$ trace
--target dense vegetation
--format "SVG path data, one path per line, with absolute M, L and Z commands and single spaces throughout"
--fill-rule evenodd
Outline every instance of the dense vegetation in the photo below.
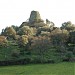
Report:
M 51 64 L 39 64 L 27 65 L 23 65 L 9 66 L 4 66 L 0 67 L 0 75 L 75 75 L 75 65 L 74 67 L 75 63 L 68 63 L 64 62 L 66 63 Z
M 47 19 L 46 18 L 46 23 L 44 23 L 44 22 L 41 18 L 39 12 L 35 11 L 32 11 L 30 17 L 28 21 L 24 22 L 19 26 L 11 25 L 11 27 L 6 27 L 6 28 L 2 30 L 0 37 L 0 65 L 18 64 L 37 63 L 53 63 L 65 61 L 75 61 L 75 25 L 71 23 L 71 21 L 66 22 L 62 23 L 61 27 L 60 28 L 55 26 L 55 24 Z

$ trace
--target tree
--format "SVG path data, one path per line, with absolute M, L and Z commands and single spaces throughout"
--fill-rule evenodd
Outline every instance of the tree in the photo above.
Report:
M 0 36 L 0 46 L 7 46 L 8 41 L 7 40 L 5 36 Z
M 12 57 L 19 57 L 20 55 L 20 50 L 14 49 L 13 49 L 11 53 Z
M 46 18 L 46 23 L 50 28 L 51 32 L 52 31 L 54 26 L 55 26 L 55 24 L 47 19 Z
M 50 24 L 50 22 L 47 18 L 46 20 L 46 24 Z
M 43 36 L 44 37 L 40 36 L 39 37 L 35 37 L 31 40 L 31 44 L 30 49 L 32 52 L 41 56 L 45 55 L 44 54 L 45 52 L 46 54 L 46 52 L 49 48 L 51 45 L 51 43 L 50 38 Z
M 14 28 L 13 29 L 17 32 L 19 29 L 19 27 L 14 25 L 10 26 Z
M 69 62 L 72 57 L 73 59 L 73 52 L 69 51 L 66 53 L 66 57 Z
M 18 39 L 18 45 L 21 47 L 27 46 L 26 45 L 28 42 L 28 36 L 27 35 L 23 35 L 19 37 L 21 38 Z
M 6 27 L 2 33 L 2 35 L 7 36 L 9 38 L 15 38 L 16 32 L 13 27 Z
M 69 31 L 74 30 L 75 29 L 75 25 L 70 22 L 72 21 L 70 21 L 62 23 L 61 29 L 65 29 Z
M 50 36 L 52 40 L 52 42 L 54 45 L 65 44 L 67 41 L 69 37 L 69 34 L 67 30 L 55 29 L 55 30 L 51 32 Z
M 18 34 L 21 35 L 33 35 L 33 28 L 31 28 L 28 26 L 23 26 L 23 27 L 19 29 Z
M 70 34 L 69 41 L 70 43 L 75 44 L 75 31 L 73 31 L 68 34 Z

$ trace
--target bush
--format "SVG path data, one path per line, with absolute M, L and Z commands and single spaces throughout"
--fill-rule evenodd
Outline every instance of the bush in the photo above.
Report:
M 74 57 L 73 52 L 69 51 L 67 51 L 65 55 L 65 57 L 64 61 L 70 61 L 70 59 Z
M 5 36 L 0 36 L 0 46 L 3 47 L 7 46 L 8 44 L 8 42 Z
M 14 51 L 13 49 L 11 53 L 12 57 L 19 57 L 20 53 L 20 50 L 18 50 L 14 49 Z

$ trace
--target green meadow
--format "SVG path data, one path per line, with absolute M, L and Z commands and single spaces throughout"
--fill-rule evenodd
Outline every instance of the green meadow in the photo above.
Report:
M 48 64 L 35 64 L 21 65 L 7 66 L 0 66 L 0 75 L 75 75 L 75 63 L 67 62 L 62 62 L 62 63 Z

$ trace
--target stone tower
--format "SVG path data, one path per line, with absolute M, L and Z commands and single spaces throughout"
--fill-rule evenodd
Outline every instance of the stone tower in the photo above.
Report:
M 30 17 L 29 20 L 30 23 L 37 22 L 41 20 L 41 19 L 40 15 L 38 11 L 31 11 Z

